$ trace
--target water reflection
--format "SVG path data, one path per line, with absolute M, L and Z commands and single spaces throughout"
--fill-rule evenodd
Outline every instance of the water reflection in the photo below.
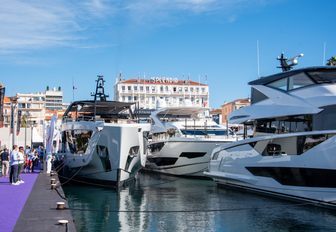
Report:
M 64 190 L 69 200 L 69 206 L 75 210 L 72 211 L 78 231 L 334 231 L 336 227 L 336 213 L 332 211 L 256 195 L 237 191 L 219 188 L 211 181 L 186 179 L 145 173 L 141 173 L 135 184 L 119 192 L 109 189 L 86 186 L 66 186 Z

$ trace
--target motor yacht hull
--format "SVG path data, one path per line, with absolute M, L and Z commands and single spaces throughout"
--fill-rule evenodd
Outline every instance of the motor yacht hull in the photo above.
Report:
M 230 141 L 223 141 L 207 139 L 198 139 L 180 138 L 177 138 L 169 140 L 155 143 L 151 143 L 150 146 L 160 144 L 164 146 L 158 151 L 150 152 L 147 158 L 146 169 L 148 170 L 165 174 L 180 176 L 201 177 L 205 177 L 203 173 L 208 167 L 209 162 L 211 153 L 214 148 L 219 145 Z
M 304 201 L 329 207 L 336 207 L 336 158 L 335 154 L 336 150 L 336 140 L 335 131 L 331 131 L 334 133 L 324 133 L 324 139 L 319 141 L 311 142 L 309 147 L 307 144 L 308 138 L 323 138 L 320 132 L 303 133 L 295 135 L 270 136 L 265 139 L 252 139 L 241 142 L 231 144 L 230 146 L 223 149 L 214 150 L 212 156 L 209 167 L 209 171 L 205 172 L 205 175 L 214 179 L 218 184 L 230 187 L 239 188 L 284 198 Z M 282 150 L 275 154 L 266 154 L 265 149 L 269 143 L 280 145 Z M 305 148 L 299 153 L 292 152 L 301 150 L 298 138 L 303 138 L 301 137 L 306 136 Z
M 80 154 L 75 152 L 68 152 L 63 154 L 64 158 L 64 173 L 68 180 L 78 181 L 84 183 L 92 183 L 102 185 L 106 187 L 116 187 L 121 186 L 135 178 L 142 165 L 141 165 L 145 150 L 145 146 L 143 132 L 149 129 L 149 124 L 115 124 L 109 123 L 81 122 L 79 123 L 73 122 L 62 125 L 63 131 L 72 130 L 76 130 L 93 131 L 91 138 L 89 140 L 85 153 Z M 98 126 L 101 129 L 97 130 Z

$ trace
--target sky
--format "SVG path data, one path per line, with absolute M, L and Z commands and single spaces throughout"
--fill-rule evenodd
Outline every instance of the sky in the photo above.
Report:
M 283 52 L 288 58 L 304 52 L 296 68 L 321 65 L 332 56 L 336 55 L 336 39 L 335 21 L 336 1 L 328 0 L 211 0 L 44 0 L 2 0 L 0 10 L 0 80 L 6 87 L 6 96 L 12 96 L 18 93 L 43 92 L 47 86 L 54 87 L 60 86 L 64 92 L 64 101 L 69 102 L 73 100 L 72 82 L 75 86 L 74 100 L 90 99 L 90 93 L 95 90 L 95 82 L 97 75 L 105 75 L 105 90 L 113 100 L 113 86 L 120 72 L 124 79 L 158 76 L 185 79 L 189 76 L 191 80 L 208 82 L 210 91 L 210 106 L 215 109 L 224 103 L 235 99 L 249 97 L 250 93 L 249 81 L 279 72 L 277 57 Z

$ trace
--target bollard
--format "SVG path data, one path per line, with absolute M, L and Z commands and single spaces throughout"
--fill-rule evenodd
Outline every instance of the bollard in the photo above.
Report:
M 65 203 L 63 202 L 57 202 L 57 206 L 56 209 L 59 210 L 63 210 L 65 207 Z
M 62 220 L 58 220 L 58 223 L 62 225 L 64 225 L 68 224 L 69 221 L 64 219 L 60 219 Z
M 50 176 L 54 176 L 55 174 L 52 170 L 50 173 Z
M 63 220 L 58 220 L 58 224 L 64 226 L 65 226 L 65 231 L 68 232 L 68 220 L 62 219 Z
M 52 178 L 50 180 L 50 184 L 55 184 L 56 183 L 56 179 Z
M 51 189 L 56 189 L 56 184 L 51 184 Z

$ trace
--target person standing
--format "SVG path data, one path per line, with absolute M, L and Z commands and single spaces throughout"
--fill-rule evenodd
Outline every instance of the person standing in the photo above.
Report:
M 18 168 L 18 180 L 20 183 L 24 183 L 24 182 L 21 178 L 21 172 L 23 171 L 25 163 L 24 147 L 23 149 L 22 145 L 20 148 L 19 146 L 18 158 L 19 162 L 18 160 L 19 163 Z
M 34 149 L 33 148 L 33 153 L 34 153 L 32 158 L 33 164 L 32 162 L 32 167 L 31 171 L 34 172 L 34 168 L 37 166 L 39 158 L 38 156 L 38 152 Z
M 11 153 L 10 154 L 10 177 L 9 175 L 10 183 L 13 185 L 18 185 L 21 183 L 19 182 L 18 181 L 18 167 L 19 163 L 18 152 L 18 147 L 17 145 L 13 145 L 13 149 Z
M 9 156 L 10 156 L 7 148 L 6 147 L 2 153 L 1 153 L 2 169 L 2 176 L 7 177 L 8 177 L 9 169 Z

